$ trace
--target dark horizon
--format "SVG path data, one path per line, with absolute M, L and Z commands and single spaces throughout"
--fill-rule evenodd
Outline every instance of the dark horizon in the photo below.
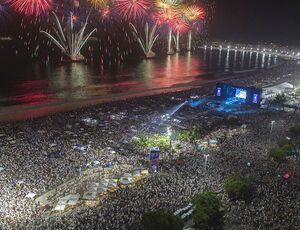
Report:
M 268 42 L 279 43 L 283 45 L 300 45 L 300 33 L 299 29 L 300 23 L 300 1 L 290 0 L 285 2 L 277 0 L 272 1 L 268 0 L 261 1 L 257 0 L 226 0 L 228 1 L 220 0 L 216 0 L 216 8 L 214 16 L 209 29 L 209 33 L 212 40 L 226 40 L 236 42 Z

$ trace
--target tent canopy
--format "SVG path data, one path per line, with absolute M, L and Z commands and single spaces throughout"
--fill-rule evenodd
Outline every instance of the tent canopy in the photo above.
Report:
M 293 85 L 287 82 L 286 82 L 276 85 L 264 88 L 263 89 L 264 91 L 271 92 L 279 93 L 282 92 L 287 89 L 293 89 L 294 87 Z

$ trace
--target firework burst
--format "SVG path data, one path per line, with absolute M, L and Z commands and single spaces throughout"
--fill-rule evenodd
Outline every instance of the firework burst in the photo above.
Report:
M 205 17 L 205 11 L 200 7 L 196 5 L 192 5 L 190 6 L 184 7 L 183 12 L 184 17 L 189 21 L 191 22 L 199 19 L 204 19 Z
M 166 9 L 167 8 L 174 7 L 178 7 L 182 2 L 182 0 L 157 0 L 155 4 L 158 8 Z
M 181 32 L 179 33 L 187 32 L 189 29 L 190 28 L 188 22 L 187 24 L 186 20 L 183 20 L 182 18 L 178 18 L 175 20 L 173 20 L 170 26 L 176 31 Z
M 51 9 L 53 3 L 52 0 L 7 0 L 8 5 L 16 11 L 16 12 L 27 15 L 28 16 L 38 16 L 47 12 Z
M 148 10 L 150 10 L 151 6 L 151 2 L 148 0 L 116 0 L 114 5 L 115 7 L 116 13 L 117 11 L 119 15 L 128 20 L 134 20 L 142 17 L 147 14 Z
M 100 12 L 100 14 L 102 19 L 106 19 L 109 18 L 109 17 L 111 13 L 111 11 L 109 7 L 107 7 L 103 8 Z
M 89 3 L 93 8 L 98 9 L 102 9 L 108 7 L 109 3 L 109 1 L 107 0 L 88 0 Z
M 178 20 L 179 16 L 178 12 L 177 11 L 170 8 L 165 8 L 163 9 L 158 11 L 153 14 L 153 18 L 155 22 L 159 25 L 166 24 L 172 25 L 173 24 Z

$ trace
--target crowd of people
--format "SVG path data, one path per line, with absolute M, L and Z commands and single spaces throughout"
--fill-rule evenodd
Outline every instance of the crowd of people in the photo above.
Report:
M 194 153 L 193 149 L 185 149 L 181 156 L 184 160 L 184 164 L 177 168 L 174 158 L 164 162 L 159 172 L 153 174 L 133 187 L 122 189 L 105 197 L 100 205 L 92 207 L 81 206 L 60 214 L 53 214 L 37 205 L 34 200 L 26 197 L 28 193 L 33 192 L 40 195 L 77 176 L 76 169 L 80 166 L 84 171 L 88 163 L 98 160 L 103 167 L 111 161 L 114 165 L 125 164 L 135 167 L 144 167 L 148 165 L 148 153 L 141 151 L 131 143 L 131 139 L 151 127 L 155 117 L 162 115 L 166 109 L 178 104 L 178 100 L 184 101 L 194 94 L 203 97 L 213 95 L 214 86 L 210 85 L 202 88 L 105 104 L 37 119 L 1 124 L 0 129 L 0 165 L 3 169 L 0 173 L 0 229 L 136 229 L 139 225 L 142 216 L 145 212 L 163 208 L 174 211 L 187 205 L 193 195 L 208 190 L 218 192 L 226 208 L 225 225 L 245 229 L 300 229 L 299 195 L 297 191 L 297 177 L 287 181 L 278 176 L 283 169 L 299 170 L 299 163 L 292 159 L 280 167 L 269 158 L 267 153 L 270 134 L 270 121 L 276 121 L 271 138 L 271 143 L 287 135 L 288 127 L 299 121 L 299 114 L 282 112 L 272 113 L 265 112 L 242 116 L 238 118 L 241 124 L 246 124 L 246 129 L 231 136 L 227 135 L 232 128 L 224 118 L 221 122 L 208 113 L 206 119 L 183 119 L 180 125 L 188 128 L 196 126 L 204 127 L 208 136 L 213 136 L 219 140 L 219 148 L 208 150 L 209 158 L 205 169 L 203 153 Z M 292 62 L 288 62 L 276 68 L 248 74 L 229 81 L 235 84 L 259 87 L 284 80 L 294 81 L 300 68 Z M 229 201 L 223 190 L 224 177 L 236 173 L 255 177 L 257 192 L 251 204 Z M 197 114 L 197 110 L 187 106 L 177 113 L 181 117 Z M 82 120 L 88 118 L 96 119 L 98 124 L 90 125 Z M 84 146 L 86 151 L 81 151 L 75 148 L 76 144 Z M 60 153 L 55 157 L 48 157 L 52 153 Z

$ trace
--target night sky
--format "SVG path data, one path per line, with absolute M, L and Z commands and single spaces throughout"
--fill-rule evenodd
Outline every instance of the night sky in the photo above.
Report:
M 220 0 L 216 0 L 216 10 L 214 18 L 210 27 L 210 35 L 215 40 L 227 40 L 239 42 L 256 42 L 260 41 L 282 43 L 280 44 L 300 45 L 300 0 Z
M 216 4 L 216 9 L 213 20 L 209 26 L 209 37 L 213 40 L 226 40 L 236 42 L 250 42 L 254 43 L 261 42 L 272 42 L 289 45 L 300 45 L 300 0 L 215 0 Z M 0 35 L 9 35 L 19 28 L 12 19 L 0 20 Z

